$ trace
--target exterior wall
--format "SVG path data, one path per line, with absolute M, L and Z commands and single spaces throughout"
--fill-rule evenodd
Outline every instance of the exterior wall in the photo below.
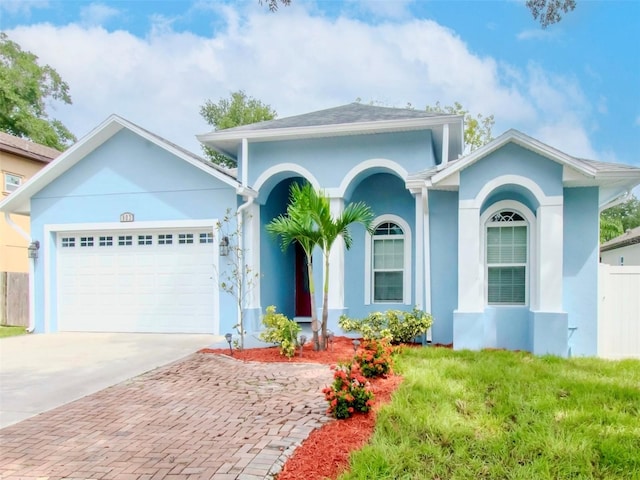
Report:
M 369 261 L 365 256 L 367 238 L 365 230 L 361 226 L 357 225 L 351 228 L 353 243 L 352 248 L 345 253 L 345 300 L 346 314 L 353 318 L 361 318 L 372 312 L 390 309 L 410 310 L 415 302 L 414 294 L 415 276 L 415 268 L 412 268 L 409 290 L 411 297 L 410 305 L 402 303 L 365 303 L 365 282 L 370 282 L 371 278 L 365 278 L 365 263 Z M 408 224 L 411 231 L 410 235 L 413 236 L 411 250 L 411 265 L 415 266 L 415 201 L 411 194 L 407 191 L 402 180 L 391 174 L 379 173 L 362 180 L 354 190 L 351 201 L 363 201 L 371 207 L 376 217 L 387 214 L 395 215 L 401 218 Z M 337 330 L 337 319 L 333 319 L 335 324 Z
M 36 306 L 35 311 L 36 331 L 43 332 L 45 327 L 45 289 L 52 301 L 48 329 L 54 332 L 57 328 L 57 319 L 54 306 L 57 292 L 55 271 L 56 251 L 55 232 L 45 238 L 46 227 L 57 224 L 110 223 L 117 229 L 120 213 L 133 211 L 136 222 L 159 222 L 179 220 L 213 220 L 222 219 L 227 208 L 236 205 L 236 194 L 232 187 L 206 174 L 127 130 L 123 130 L 33 196 L 31 203 L 31 229 L 33 239 L 41 241 L 41 254 L 36 264 L 35 275 Z M 228 331 L 236 322 L 235 300 L 229 295 L 220 291 L 220 331 Z M 44 255 L 49 260 L 49 269 L 45 278 Z
M 429 216 L 431 237 L 430 239 L 431 271 L 425 274 L 431 276 L 431 313 L 434 319 L 432 330 L 432 342 L 438 344 L 448 344 L 453 343 L 453 314 L 458 302 L 457 294 L 458 274 L 458 192 L 438 191 L 429 191 Z
M 565 188 L 564 219 L 564 238 L 563 305 L 568 314 L 570 332 L 569 345 L 572 355 L 597 355 L 598 266 L 599 244 L 599 227 L 598 188 Z
M 317 186 L 327 189 L 338 188 L 352 168 L 365 161 L 375 159 L 385 159 L 395 162 L 407 171 L 419 171 L 435 165 L 431 135 L 429 130 L 416 132 L 404 132 L 392 134 L 362 135 L 281 142 L 269 142 L 253 143 L 249 145 L 249 168 L 248 177 L 249 185 L 260 189 L 260 202 L 264 202 L 263 194 L 268 194 L 271 188 L 280 179 L 265 188 L 260 184 L 265 173 L 283 163 L 291 162 L 311 173 L 317 181 Z
M 625 266 L 640 266 L 640 243 L 635 243 L 637 244 L 629 245 L 600 253 L 600 262 L 606 264 L 616 266 L 624 265 Z M 621 258 L 623 258 L 625 262 L 621 263 Z
M 27 254 L 28 242 L 5 221 L 3 213 L 0 217 L 0 272 L 28 272 L 29 268 Z M 2 199 L 11 193 L 4 191 L 5 182 L 4 173 L 9 173 L 21 175 L 23 184 L 47 164 L 39 161 L 29 159 L 7 152 L 0 151 L 0 182 L 2 182 Z M 29 233 L 29 218 L 21 215 L 11 215 L 11 219 L 27 233 Z
M 563 293 L 563 260 L 566 255 L 563 239 L 571 230 L 564 222 L 565 217 L 562 180 L 563 169 L 561 165 L 514 144 L 508 144 L 460 172 L 458 263 L 458 303 L 453 322 L 454 349 L 487 348 L 527 349 L 539 354 L 549 353 L 566 356 L 568 352 L 568 315 L 564 310 Z M 488 305 L 486 298 L 485 222 L 493 210 L 502 206 L 517 208 L 527 219 L 529 227 L 527 271 L 528 275 L 527 301 L 524 305 Z M 575 224 L 576 228 L 586 228 L 590 222 L 581 217 Z M 597 208 L 592 218 L 597 219 Z

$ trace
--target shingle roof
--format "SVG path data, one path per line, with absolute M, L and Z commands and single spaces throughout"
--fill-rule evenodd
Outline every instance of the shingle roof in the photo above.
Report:
M 4 132 L 0 132 L 0 151 L 4 151 L 8 152 L 41 162 L 48 163 L 62 153 L 56 149 L 39 144 L 20 137 L 15 136 Z
M 580 158 L 575 158 L 578 160 L 585 163 L 593 168 L 597 171 L 616 172 L 637 172 L 639 167 L 628 165 L 608 162 L 604 162 L 591 160 Z
M 640 243 L 640 227 L 636 227 L 628 230 L 623 234 L 602 244 L 599 251 L 603 252 L 627 246 Z
M 456 115 L 437 114 L 405 108 L 395 108 L 375 106 L 355 103 L 289 117 L 260 122 L 228 129 L 224 132 L 263 130 L 285 128 L 305 127 L 346 124 L 390 120 L 402 120 L 406 119 L 451 116 Z

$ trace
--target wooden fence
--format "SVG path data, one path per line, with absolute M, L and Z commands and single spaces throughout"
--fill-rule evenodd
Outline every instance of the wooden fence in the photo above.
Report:
M 5 272 L 0 272 L 0 325 L 28 326 L 29 316 L 29 277 L 27 273 Z
M 598 356 L 609 359 L 640 358 L 640 266 L 612 266 L 600 263 L 599 270 L 599 295 L 598 328 Z

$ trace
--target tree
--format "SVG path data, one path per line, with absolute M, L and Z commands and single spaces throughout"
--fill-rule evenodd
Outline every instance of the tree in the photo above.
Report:
M 72 104 L 68 84 L 62 80 L 58 72 L 48 65 L 39 65 L 37 56 L 30 52 L 22 50 L 18 44 L 10 40 L 4 32 L 0 32 L 0 130 L 61 151 L 77 138 L 58 120 L 49 118 L 46 107 L 49 101 L 59 101 L 65 104 Z
M 286 215 L 281 215 L 271 221 L 266 227 L 267 232 L 281 239 L 281 248 L 284 253 L 292 243 L 298 243 L 305 253 L 307 268 L 312 320 L 312 325 L 317 325 L 317 308 L 315 302 L 315 286 L 313 276 L 312 256 L 314 248 L 320 244 L 320 233 L 313 223 L 311 216 L 307 215 L 304 207 L 315 194 L 313 187 L 307 183 L 301 186 L 295 182 L 290 186 L 289 202 Z M 316 351 L 320 345 L 317 328 L 313 328 L 313 340 Z
M 549 25 L 557 23 L 562 19 L 562 14 L 574 10 L 576 5 L 575 0 L 527 0 L 526 5 L 531 12 L 534 19 L 539 20 L 543 29 L 548 27 Z
M 433 106 L 426 105 L 426 111 L 432 113 L 444 114 L 463 115 L 465 124 L 464 133 L 464 137 L 465 145 L 472 151 L 480 147 L 493 140 L 492 133 L 492 128 L 495 123 L 494 116 L 492 115 L 486 117 L 481 114 L 474 116 L 469 113 L 459 102 L 455 102 L 453 106 L 441 106 L 439 101 Z
M 256 285 L 259 275 L 244 260 L 247 250 L 241 246 L 241 234 L 238 223 L 238 213 L 233 214 L 228 208 L 224 217 L 216 225 L 220 242 L 228 248 L 226 258 L 227 268 L 220 268 L 219 275 L 219 285 L 222 290 L 235 298 L 238 311 L 238 323 L 234 325 L 240 336 L 240 350 L 244 349 L 244 342 L 245 330 L 244 325 L 245 307 L 245 300 Z
M 602 243 L 622 234 L 626 231 L 640 226 L 640 200 L 633 195 L 627 201 L 603 211 L 600 216 L 600 224 L 601 226 L 600 239 Z
M 232 93 L 230 98 L 222 98 L 215 104 L 209 99 L 200 108 L 200 114 L 208 124 L 212 126 L 217 130 L 222 130 L 276 118 L 277 114 L 271 107 L 252 97 L 246 95 L 244 91 L 240 90 Z M 236 162 L 230 158 L 217 152 L 209 147 L 203 146 L 204 153 L 214 163 L 230 168 L 236 167 Z
M 552 24 L 558 23 L 562 18 L 562 14 L 574 10 L 576 5 L 576 0 L 526 0 L 526 6 L 531 12 L 534 20 L 539 20 L 543 29 Z M 271 12 L 276 12 L 280 4 L 283 6 L 289 6 L 292 0 L 259 0 L 260 5 L 266 4 Z

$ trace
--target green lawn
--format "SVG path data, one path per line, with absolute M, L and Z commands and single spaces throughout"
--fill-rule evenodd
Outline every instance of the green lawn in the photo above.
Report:
M 26 332 L 26 328 L 24 327 L 8 326 L 0 326 L 0 338 L 15 336 L 25 334 Z
M 554 357 L 535 357 L 529 354 L 499 351 L 473 352 L 453 352 L 445 349 L 425 348 L 405 351 L 396 358 L 396 371 L 406 378 L 392 400 L 379 414 L 375 433 L 369 445 L 351 456 L 351 471 L 339 479 L 442 479 L 640 479 L 640 361 L 629 360 L 613 362 L 596 359 L 561 359 Z

